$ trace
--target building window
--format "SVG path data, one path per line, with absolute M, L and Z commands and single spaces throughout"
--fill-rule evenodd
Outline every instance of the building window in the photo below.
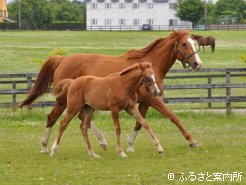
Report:
M 93 9 L 97 9 L 97 3 L 93 3 L 91 4 L 92 8 Z
M 2 17 L 2 10 L 0 10 L 0 17 Z
M 7 13 L 5 9 L 4 11 L 4 18 L 8 17 L 7 16 Z
M 105 23 L 106 27 L 107 25 L 111 25 L 112 21 L 111 19 L 105 19 Z
M 154 22 L 153 19 L 147 19 L 147 24 L 153 25 Z
M 169 3 L 169 9 L 176 10 L 177 8 L 177 3 Z
M 176 19 L 169 19 L 169 26 L 177 26 L 178 24 L 178 20 Z
M 119 24 L 121 25 L 125 25 L 126 24 L 126 20 L 124 19 L 119 19 Z
M 119 3 L 119 7 L 120 9 L 124 9 L 125 7 L 125 3 Z
M 111 3 L 105 3 L 105 7 L 106 9 L 110 9 L 111 7 Z
M 91 21 L 91 25 L 97 25 L 97 19 L 92 19 Z
M 133 3 L 133 9 L 138 9 L 139 7 L 139 3 Z
M 133 25 L 139 25 L 139 21 L 140 23 L 139 19 L 133 19 Z
M 147 8 L 149 9 L 153 9 L 153 3 L 147 3 Z

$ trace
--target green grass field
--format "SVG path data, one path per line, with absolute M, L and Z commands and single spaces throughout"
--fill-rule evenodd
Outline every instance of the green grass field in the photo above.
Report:
M 72 121 L 63 135 L 61 145 L 55 157 L 40 154 L 40 141 L 43 134 L 46 121 L 50 108 L 41 109 L 37 108 L 30 110 L 25 109 L 14 112 L 8 109 L 1 109 L 0 116 L 0 184 L 7 185 L 88 185 L 123 185 L 127 184 L 132 185 L 197 184 L 221 184 L 245 184 L 246 163 L 246 114 L 234 113 L 227 115 L 223 113 L 185 112 L 177 112 L 185 127 L 201 145 L 199 148 L 190 148 L 187 141 L 183 138 L 176 126 L 157 112 L 151 109 L 146 118 L 165 150 L 165 156 L 160 156 L 143 129 L 141 131 L 135 142 L 135 153 L 128 154 L 128 159 L 121 159 L 115 152 L 115 136 L 110 115 L 97 112 L 94 117 L 94 122 L 104 133 L 109 145 L 108 151 L 101 150 L 94 136 L 89 134 L 96 153 L 104 158 L 97 160 L 88 158 L 85 145 L 79 129 L 79 122 L 77 118 Z M 0 73 L 16 73 L 39 72 L 40 65 L 31 61 L 35 59 L 41 59 L 45 60 L 49 53 L 55 49 L 60 48 L 67 50 L 69 55 L 78 52 L 100 53 L 114 55 L 120 55 L 132 48 L 141 48 L 157 38 L 167 36 L 170 32 L 73 32 L 69 31 L 63 32 L 15 31 L 17 32 L 0 32 L 1 45 L 0 52 Z M 211 53 L 209 48 L 206 48 L 207 53 L 199 52 L 205 68 L 246 67 L 246 63 L 239 59 L 241 55 L 246 55 L 246 31 L 214 31 L 204 32 L 191 32 L 193 33 L 215 36 L 217 40 L 215 53 Z M 122 139 L 123 148 L 127 149 L 127 140 L 134 126 L 134 120 L 125 113 L 121 113 Z M 232 182 L 228 177 L 221 181 L 207 181 L 216 179 L 216 173 L 222 173 L 217 175 L 233 174 L 242 172 L 241 182 L 235 178 Z M 57 123 L 51 135 L 49 149 L 53 143 L 57 132 L 59 123 Z M 168 180 L 168 173 L 174 174 L 174 180 Z M 176 62 L 173 68 L 181 68 L 180 62 Z M 0 101 L 6 97 L 0 97 Z
M 105 114 L 97 113 L 94 120 L 98 127 L 102 129 L 108 142 L 109 146 L 108 151 L 103 151 L 99 146 L 94 136 L 90 135 L 95 151 L 104 158 L 95 160 L 88 158 L 85 145 L 82 138 L 79 127 L 78 119 L 74 119 L 70 124 L 63 136 L 61 145 L 55 157 L 39 153 L 40 147 L 40 140 L 43 133 L 47 113 L 48 109 L 36 109 L 34 110 L 21 110 L 17 112 L 10 113 L 6 110 L 1 112 L 0 133 L 1 152 L 0 159 L 0 178 L 1 184 L 48 184 L 46 185 L 55 184 L 63 185 L 72 184 L 90 184 L 94 185 L 101 184 L 105 185 L 110 184 L 116 185 L 129 184 L 163 185 L 164 184 L 245 184 L 245 174 L 246 168 L 245 164 L 246 150 L 245 142 L 246 138 L 245 115 L 235 114 L 228 116 L 223 114 L 211 113 L 194 113 L 188 112 L 178 113 L 189 132 L 198 140 L 201 145 L 199 148 L 190 148 L 177 129 L 170 121 L 164 118 L 154 110 L 148 114 L 147 119 L 165 149 L 165 156 L 159 156 L 156 149 L 143 129 L 135 142 L 135 153 L 129 154 L 127 159 L 122 159 L 115 153 L 115 140 L 113 128 L 113 124 L 109 115 Z M 127 144 L 127 139 L 133 128 L 134 120 L 122 112 L 121 116 L 122 128 L 122 140 L 123 146 L 126 150 Z M 218 172 L 223 174 L 237 172 L 242 172 L 242 177 L 241 181 L 230 181 L 229 179 L 219 182 L 210 182 L 206 181 L 216 178 L 212 174 Z M 53 144 L 57 129 L 58 123 L 54 128 L 51 137 L 49 147 Z M 168 180 L 168 173 L 172 173 L 176 176 L 173 181 Z M 193 172 L 197 179 L 192 183 L 190 173 Z M 200 173 L 205 174 L 204 179 L 198 179 Z M 179 181 L 183 173 L 187 180 Z

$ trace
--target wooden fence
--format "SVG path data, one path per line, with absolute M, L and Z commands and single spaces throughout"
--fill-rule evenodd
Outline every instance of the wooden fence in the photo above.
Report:
M 164 84 L 164 90 L 163 100 L 169 104 L 191 104 L 195 103 L 202 104 L 207 104 L 206 108 L 215 108 L 214 104 L 220 103 L 221 108 L 226 109 L 227 113 L 231 112 L 232 108 L 246 108 L 246 68 L 235 68 L 219 69 L 209 68 L 207 69 L 202 69 L 198 72 L 191 72 L 190 70 L 176 69 L 170 71 L 166 77 Z M 35 81 L 37 74 L 30 73 L 32 74 L 0 74 L 0 108 L 11 108 L 15 109 L 20 101 L 21 101 L 25 98 L 28 91 L 32 86 Z M 31 107 L 43 107 L 52 106 L 54 103 L 54 98 L 49 97 L 40 100 Z M 237 106 L 235 107 L 231 104 L 236 102 Z

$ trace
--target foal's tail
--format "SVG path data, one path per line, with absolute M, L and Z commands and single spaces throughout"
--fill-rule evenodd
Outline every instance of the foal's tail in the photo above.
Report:
M 47 59 L 47 60 L 42 67 L 38 75 L 35 83 L 31 90 L 29 92 L 27 97 L 24 101 L 19 104 L 19 107 L 27 106 L 32 104 L 37 98 L 43 95 L 53 82 L 53 76 L 55 71 L 59 65 L 61 60 L 64 57 L 58 56 L 53 56 Z
M 53 89 L 51 93 L 53 96 L 58 97 L 62 96 L 64 93 L 67 93 L 67 91 L 73 80 L 74 79 L 65 79 L 61 81 L 57 83 L 57 84 Z

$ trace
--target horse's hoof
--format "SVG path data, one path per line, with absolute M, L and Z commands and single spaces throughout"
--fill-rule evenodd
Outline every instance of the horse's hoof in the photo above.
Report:
M 41 151 L 39 152 L 42 154 L 48 154 L 48 148 L 46 147 L 42 147 Z
M 190 147 L 194 147 L 195 148 L 200 146 L 199 143 L 195 142 L 193 142 L 189 144 Z
M 127 152 L 130 153 L 134 153 L 135 151 L 133 147 L 129 146 L 128 147 Z
M 164 151 L 158 151 L 159 155 L 163 156 L 164 155 Z
M 50 158 L 51 157 L 55 156 L 56 151 L 55 153 L 53 150 L 50 154 Z
M 105 150 L 107 150 L 107 144 L 100 144 L 101 147 Z

